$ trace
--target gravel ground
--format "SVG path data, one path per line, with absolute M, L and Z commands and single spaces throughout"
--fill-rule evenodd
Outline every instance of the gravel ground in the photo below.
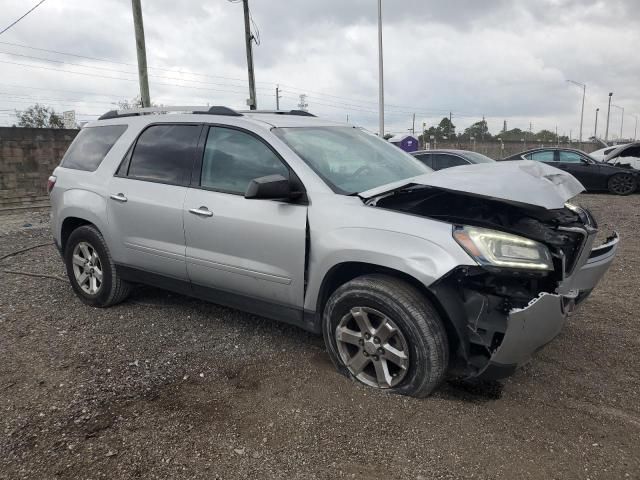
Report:
M 39 247 L 0 261 L 0 478 L 226 478 L 332 479 L 337 478 L 541 478 L 611 479 L 640 477 L 640 327 L 638 323 L 640 255 L 640 195 L 629 197 L 582 195 L 577 200 L 593 209 L 603 228 L 616 228 L 623 237 L 617 259 L 606 277 L 576 316 L 572 317 L 561 335 L 530 364 L 502 385 L 466 385 L 447 383 L 429 399 L 413 399 L 367 389 L 335 373 L 320 339 L 289 326 L 151 288 L 138 288 L 126 303 L 106 310 L 88 308 L 77 300 L 66 281 L 12 274 L 8 270 L 64 277 L 63 266 L 53 246 Z M 50 241 L 46 212 L 25 212 L 0 218 L 0 255 Z

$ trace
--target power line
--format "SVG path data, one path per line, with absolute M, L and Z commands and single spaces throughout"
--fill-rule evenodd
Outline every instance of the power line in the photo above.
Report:
M 16 20 L 8 26 L 1 31 L 0 30 L 0 35 L 1 35 L 18 23 L 29 14 L 42 4 L 46 0 L 41 0 L 41 1 Z
M 351 107 L 370 108 L 376 106 L 378 102 L 356 98 L 349 98 L 307 89 L 303 89 L 293 85 L 280 83 L 280 85 L 294 90 L 296 95 L 302 92 L 308 93 L 311 100 L 318 97 L 329 97 L 337 100 L 327 100 L 337 104 Z M 16 43 L 0 41 L 0 44 L 61 55 L 132 67 L 138 67 L 134 64 L 56 50 L 40 48 Z M 416 113 L 423 116 L 438 115 L 448 113 L 449 109 L 431 110 L 416 110 L 414 106 L 390 104 L 385 102 L 385 111 L 392 109 L 406 109 L 401 113 Z M 2 52 L 8 55 L 14 55 L 34 59 L 76 66 L 82 68 L 109 71 L 131 75 L 136 73 L 95 66 L 89 66 L 45 58 L 14 53 Z M 179 70 L 149 66 L 150 69 L 177 74 L 236 81 L 247 83 L 244 79 L 191 72 L 184 72 Z M 209 85 L 226 86 L 244 88 L 239 85 L 230 85 L 212 82 L 199 82 L 195 80 L 157 75 L 150 75 L 150 77 Z M 477 114 L 457 113 L 458 117 L 476 118 Z M 256 83 L 274 86 L 275 82 L 257 82 Z M 258 87 L 257 90 L 272 90 L 272 87 Z M 336 102 L 340 99 L 344 102 Z M 238 2 L 233 1 L 230 3 L 240 3 Z
M 126 78 L 107 76 L 83 72 L 79 72 L 59 69 L 37 65 L 33 65 L 16 62 L 12 62 L 0 60 L 0 63 L 20 66 L 29 68 L 33 68 L 57 72 L 94 77 L 105 79 L 110 79 L 137 83 L 137 79 Z M 184 87 L 193 90 L 197 90 L 221 92 L 227 93 L 240 94 L 241 92 L 233 90 L 217 89 L 212 88 L 196 87 L 191 85 L 187 85 L 175 83 L 171 83 L 153 82 L 157 85 L 160 85 L 174 87 Z M 230 86 L 231 87 L 239 88 L 240 87 Z
M 0 41 L 0 44 L 21 48 L 74 57 L 114 64 L 132 67 L 137 67 L 137 65 L 131 63 L 123 62 L 97 57 L 83 55 L 55 50 L 40 48 L 17 43 Z M 245 79 L 230 77 L 192 72 L 186 72 L 178 70 L 160 67 L 148 66 L 149 69 L 163 71 L 178 74 L 186 74 L 203 77 L 246 82 Z M 255 82 L 267 85 L 273 85 L 273 82 Z

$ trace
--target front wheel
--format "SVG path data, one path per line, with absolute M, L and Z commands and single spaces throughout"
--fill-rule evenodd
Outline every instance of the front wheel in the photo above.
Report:
M 420 291 L 405 281 L 390 276 L 374 274 L 359 277 L 339 287 L 328 300 L 323 313 L 323 335 L 330 357 L 340 372 L 372 387 L 390 390 L 401 394 L 419 397 L 427 396 L 443 381 L 448 365 L 448 343 L 445 329 L 439 316 L 431 304 Z
M 610 177 L 608 181 L 608 188 L 609 192 L 618 195 L 628 195 L 632 193 L 636 190 L 637 186 L 637 180 L 632 174 L 628 173 L 617 173 Z

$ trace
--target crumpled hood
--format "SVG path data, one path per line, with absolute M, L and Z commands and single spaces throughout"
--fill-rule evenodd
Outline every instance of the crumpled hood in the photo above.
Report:
M 493 163 L 466 165 L 440 170 L 374 188 L 360 193 L 360 197 L 366 200 L 409 185 L 424 185 L 502 200 L 533 205 L 549 209 L 563 208 L 566 201 L 585 190 L 582 184 L 569 173 L 546 164 L 529 160 L 505 161 Z

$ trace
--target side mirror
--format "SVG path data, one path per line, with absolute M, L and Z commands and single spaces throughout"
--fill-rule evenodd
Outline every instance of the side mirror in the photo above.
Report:
M 249 184 L 244 195 L 246 199 L 275 199 L 288 200 L 293 198 L 290 180 L 279 174 L 276 174 L 253 179 Z

